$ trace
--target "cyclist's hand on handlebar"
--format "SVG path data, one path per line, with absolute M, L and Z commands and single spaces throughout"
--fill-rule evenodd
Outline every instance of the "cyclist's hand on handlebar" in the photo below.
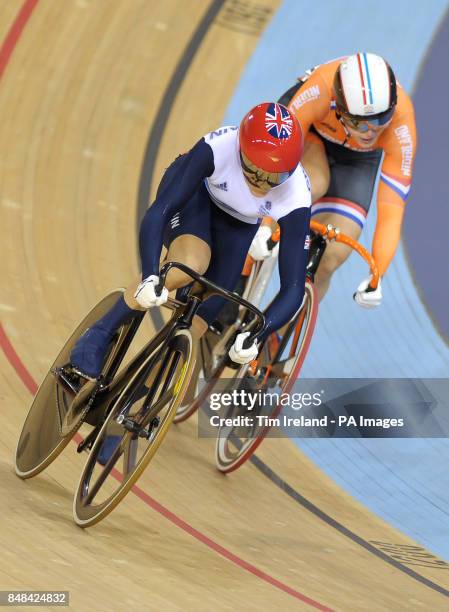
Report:
M 244 332 L 238 334 L 233 345 L 232 346 L 229 351 L 229 358 L 236 363 L 241 364 L 245 364 L 249 363 L 256 358 L 258 354 L 258 350 L 256 341 L 248 348 L 243 348 L 243 343 L 246 338 L 250 335 L 250 332 Z
M 381 304 L 382 296 L 382 292 L 380 280 L 376 289 L 372 289 L 369 285 L 371 278 L 371 276 L 361 282 L 353 296 L 354 300 L 361 306 L 365 308 L 373 308 L 378 306 Z
M 268 240 L 271 238 L 272 232 L 270 227 L 266 225 L 261 225 L 258 230 L 253 240 L 249 250 L 249 253 L 254 260 L 257 261 L 263 260 L 271 256 L 272 252 L 268 247 Z
M 168 291 L 164 286 L 159 296 L 157 294 L 155 289 L 159 282 L 159 277 L 155 275 L 151 275 L 145 279 L 139 284 L 134 296 L 139 305 L 143 308 L 148 309 L 154 306 L 159 306 L 165 303 L 168 298 Z

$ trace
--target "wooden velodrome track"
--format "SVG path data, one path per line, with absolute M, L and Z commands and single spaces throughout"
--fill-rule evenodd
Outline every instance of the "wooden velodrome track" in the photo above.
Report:
M 444 610 L 448 608 L 449 567 L 353 501 L 286 440 L 265 440 L 255 461 L 226 478 L 213 465 L 213 440 L 198 440 L 194 421 L 172 428 L 158 455 L 135 489 L 106 521 L 87 531 L 77 528 L 71 518 L 72 495 L 85 457 L 77 456 L 73 443 L 45 473 L 24 483 L 13 474 L 12 459 L 17 439 L 34 390 L 72 327 L 105 292 L 126 282 L 137 273 L 136 226 L 138 215 L 166 164 L 201 135 L 220 125 L 227 102 L 269 16 L 278 6 L 277 0 L 211 2 L 204 0 L 3 0 L 0 4 L 0 94 L 2 114 L 0 136 L 2 317 L 0 362 L 2 413 L 0 444 L 1 523 L 0 590 L 69 590 L 73 610 L 274 610 L 278 609 L 401 610 Z

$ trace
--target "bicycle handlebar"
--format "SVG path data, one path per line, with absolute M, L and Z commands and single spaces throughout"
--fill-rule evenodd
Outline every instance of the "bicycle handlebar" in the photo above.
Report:
M 370 286 L 373 290 L 377 288 L 379 281 L 379 273 L 377 265 L 373 257 L 365 248 L 352 238 L 342 233 L 340 233 L 338 229 L 330 225 L 326 226 L 318 222 L 311 220 L 310 225 L 311 229 L 325 238 L 330 241 L 334 240 L 343 243 L 347 245 L 357 252 L 368 264 L 372 277 L 370 282 Z
M 345 244 L 349 246 L 359 254 L 367 263 L 369 265 L 372 278 L 370 282 L 370 286 L 373 290 L 377 288 L 379 281 L 379 274 L 376 262 L 370 253 L 361 245 L 357 241 L 346 235 L 341 233 L 338 229 L 330 225 L 326 226 L 311 219 L 310 225 L 311 229 L 316 233 L 321 235 L 326 239 L 330 241 L 334 240 Z M 270 239 L 270 245 L 275 245 L 280 239 L 280 228 L 278 227 L 272 235 Z
M 243 348 L 249 348 L 260 335 L 266 327 L 266 321 L 263 313 L 249 302 L 241 297 L 236 293 L 227 290 L 200 275 L 182 263 L 174 262 L 167 262 L 161 267 L 159 277 L 159 283 L 155 288 L 155 293 L 159 296 L 164 286 L 167 274 L 173 268 L 177 268 L 189 276 L 195 281 L 199 283 L 203 288 L 208 290 L 209 296 L 213 295 L 217 295 L 237 303 L 245 307 L 257 317 L 258 321 L 253 332 L 243 341 Z

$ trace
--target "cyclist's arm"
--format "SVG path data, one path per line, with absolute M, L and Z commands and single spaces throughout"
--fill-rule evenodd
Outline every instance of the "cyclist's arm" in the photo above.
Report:
M 392 260 L 399 244 L 403 217 L 412 179 L 412 172 L 416 146 L 416 135 L 413 115 L 393 125 L 383 144 L 385 155 L 382 166 L 377 199 L 377 220 L 372 247 L 372 254 L 378 266 L 380 275 L 384 275 Z
M 304 207 L 293 211 L 278 221 L 281 231 L 279 259 L 280 291 L 265 313 L 267 327 L 261 339 L 265 339 L 271 333 L 282 327 L 298 311 L 303 299 L 308 253 L 310 214 L 310 207 Z
M 214 159 L 212 149 L 202 137 L 188 153 L 184 154 L 178 163 L 176 171 L 169 184 L 160 189 L 154 202 L 147 211 L 142 221 L 139 236 L 139 243 L 143 280 L 151 275 L 158 275 L 160 254 L 162 249 L 164 228 L 172 215 L 184 206 L 204 179 L 214 173 Z
M 390 202 L 379 199 L 377 209 L 377 222 L 372 245 L 372 254 L 378 266 L 380 276 L 383 276 L 387 270 L 395 254 L 400 241 L 402 222 L 406 205 L 400 203 L 394 204 Z

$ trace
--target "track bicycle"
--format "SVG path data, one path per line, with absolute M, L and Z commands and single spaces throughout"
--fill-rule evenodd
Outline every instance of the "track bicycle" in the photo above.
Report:
M 243 389 L 250 393 L 264 392 L 277 387 L 281 394 L 289 394 L 298 377 L 310 346 L 316 323 L 319 303 L 314 285 L 314 278 L 328 243 L 334 241 L 345 244 L 358 253 L 368 264 L 372 278 L 370 284 L 373 289 L 377 287 L 379 280 L 379 275 L 376 263 L 370 253 L 360 244 L 331 225 L 327 226 L 312 220 L 311 225 L 312 234 L 308 264 L 307 264 L 304 301 L 301 308 L 284 329 L 281 337 L 277 334 L 272 334 L 260 348 L 258 357 L 255 361 L 236 370 L 233 378 L 228 387 Z M 218 428 L 216 447 L 216 461 L 218 469 L 225 473 L 234 471 L 250 458 L 267 435 L 271 427 L 268 423 L 277 418 L 282 409 L 282 405 L 278 403 L 272 406 L 257 408 L 252 420 L 248 427 L 223 425 Z M 257 425 L 256 414 L 267 416 L 267 420 L 261 419 L 262 425 Z M 232 416 L 236 413 L 231 407 L 228 416 Z
M 193 339 L 190 330 L 193 318 L 203 300 L 214 294 L 236 302 L 252 313 L 256 322 L 250 337 L 246 339 L 245 347 L 249 346 L 260 334 L 265 324 L 264 315 L 237 294 L 221 288 L 180 263 L 168 262 L 160 269 L 160 282 L 156 292 L 161 292 L 167 274 L 173 268 L 178 268 L 193 279 L 194 285 L 184 303 L 171 298 L 165 305 L 173 311 L 172 316 L 164 326 L 130 361 L 123 365 L 124 359 L 144 316 L 144 312 L 139 313 L 133 320 L 119 329 L 112 340 L 101 375 L 97 380 L 87 380 L 71 366 L 69 360 L 70 353 L 77 340 L 90 326 L 107 312 L 124 290 L 116 290 L 99 302 L 73 332 L 44 379 L 35 397 L 21 432 L 15 456 L 15 470 L 17 475 L 24 479 L 37 475 L 52 463 L 74 436 L 84 422 L 92 426 L 89 434 L 78 444 L 77 452 L 90 451 L 74 497 L 73 512 L 74 520 L 79 526 L 86 527 L 93 525 L 108 515 L 127 494 L 152 459 L 164 438 L 182 401 L 194 369 L 196 354 L 196 343 Z M 100 463 L 98 458 L 106 440 L 115 440 L 106 463 Z M 122 472 L 117 468 L 120 461 L 122 465 Z

